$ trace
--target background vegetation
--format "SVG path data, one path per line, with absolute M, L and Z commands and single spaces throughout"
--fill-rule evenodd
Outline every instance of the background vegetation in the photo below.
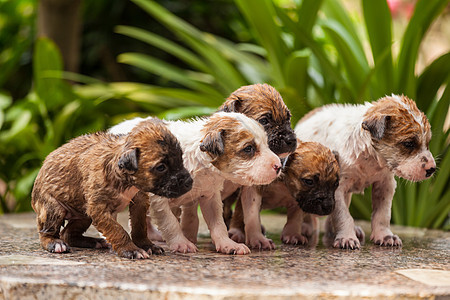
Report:
M 292 113 L 294 123 L 312 108 L 332 102 L 359 103 L 371 101 L 391 93 L 405 94 L 416 101 L 420 109 L 426 113 L 433 127 L 433 137 L 430 147 L 438 162 L 438 172 L 433 178 L 421 183 L 408 183 L 400 179 L 393 204 L 393 223 L 448 229 L 450 206 L 450 157 L 448 131 L 444 126 L 450 103 L 450 53 L 445 53 L 431 62 L 418 67 L 419 55 L 430 26 L 439 18 L 448 17 L 448 0 L 418 0 L 397 41 L 393 33 L 393 9 L 384 1 L 363 0 L 357 2 L 361 9 L 361 15 L 356 15 L 343 6 L 339 0 L 298 0 L 172 1 L 135 0 L 110 2 L 105 0 L 85 1 L 83 5 L 83 27 L 79 74 L 64 71 L 63 60 L 56 45 L 50 39 L 40 38 L 35 43 L 37 3 L 31 0 L 0 2 L 0 61 L 3 71 L 0 75 L 0 212 L 28 211 L 31 186 L 42 161 L 48 153 L 72 137 L 104 128 L 131 116 L 153 114 L 163 118 L 172 119 L 208 114 L 215 110 L 231 92 L 243 85 L 261 82 L 270 83 L 279 90 Z M 351 209 L 354 217 L 370 219 L 370 192 L 366 196 L 354 197 Z

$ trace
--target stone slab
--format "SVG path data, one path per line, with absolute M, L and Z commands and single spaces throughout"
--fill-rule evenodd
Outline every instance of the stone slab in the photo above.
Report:
M 41 249 L 34 224 L 35 214 L 24 214 L 0 216 L 0 299 L 102 299 L 295 299 L 299 298 L 310 299 L 450 299 L 450 286 L 447 281 L 450 268 L 450 233 L 446 232 L 402 227 L 394 227 L 393 231 L 402 238 L 404 245 L 402 249 L 378 247 L 367 241 L 361 250 L 352 251 L 325 247 L 320 239 L 307 246 L 296 246 L 282 245 L 278 238 L 286 218 L 279 215 L 263 215 L 262 220 L 270 237 L 277 243 L 277 249 L 273 251 L 255 251 L 245 256 L 232 256 L 215 253 L 204 224 L 201 224 L 198 254 L 179 254 L 169 253 L 146 260 L 136 261 L 120 258 L 108 250 L 86 249 L 75 248 L 70 254 L 52 254 Z M 126 213 L 118 216 L 124 227 L 128 228 Z M 369 235 L 370 225 L 366 222 L 358 222 Z M 98 234 L 94 229 L 90 229 L 91 234 Z M 425 275 L 420 278 L 413 273 Z

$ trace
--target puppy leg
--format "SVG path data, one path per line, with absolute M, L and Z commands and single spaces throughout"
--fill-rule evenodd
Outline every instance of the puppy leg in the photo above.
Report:
M 63 224 L 66 213 L 65 209 L 61 207 L 55 199 L 49 197 L 49 199 L 39 201 L 40 203 L 35 203 L 35 210 L 37 213 L 37 223 L 41 246 L 46 250 L 50 252 L 57 253 L 63 253 L 70 252 L 70 248 L 64 241 L 60 239 L 60 229 Z
M 150 257 L 148 253 L 134 244 L 128 234 L 124 229 L 116 220 L 115 216 L 108 206 L 109 202 L 105 199 L 92 197 L 87 199 L 87 214 L 91 217 L 93 225 L 103 234 L 111 245 L 113 249 L 119 256 L 132 259 L 144 259 Z M 104 198 L 108 197 L 107 195 L 103 195 Z
M 282 242 L 286 244 L 291 244 L 296 245 L 301 244 L 303 245 L 308 243 L 307 237 L 302 234 L 302 225 L 304 213 L 298 206 L 290 206 L 287 211 L 287 221 L 282 231 L 281 238 Z
M 234 241 L 238 243 L 244 243 L 245 241 L 245 233 L 244 228 L 245 226 L 244 221 L 244 217 L 241 200 L 239 196 L 235 206 L 235 210 L 232 216 L 230 223 L 230 228 L 228 232 L 229 237 Z
M 242 187 L 241 199 L 244 216 L 246 244 L 253 248 L 265 250 L 271 250 L 275 249 L 275 245 L 272 240 L 267 238 L 262 234 L 261 229 L 260 213 L 262 197 L 256 190 L 254 187 L 247 187 Z
M 109 248 L 109 244 L 102 238 L 84 237 L 83 233 L 88 229 L 92 222 L 91 218 L 85 217 L 87 218 L 73 219 L 69 220 L 67 224 L 64 228 L 61 234 L 62 239 L 68 244 L 73 247 L 88 248 Z
M 303 222 L 301 228 L 302 235 L 303 235 L 309 239 L 317 235 L 318 237 L 319 233 L 319 226 L 318 217 L 314 216 L 313 215 L 308 213 L 304 213 Z
M 354 221 L 350 214 L 348 206 L 349 206 L 351 198 L 352 193 L 345 192 L 341 189 L 339 187 L 336 191 L 335 196 L 336 201 L 334 210 L 330 216 L 332 221 L 333 228 L 336 233 L 336 235 L 333 243 L 333 247 L 337 248 L 348 249 L 360 249 L 360 244 L 359 240 L 356 235 Z
M 238 189 L 225 199 L 223 201 L 223 215 L 225 223 L 228 229 L 230 229 L 230 224 L 232 219 L 233 213 L 232 206 L 239 198 L 240 200 L 240 193 L 241 189 L 239 187 Z
M 184 236 L 179 222 L 177 218 L 173 213 L 171 209 L 167 198 L 157 196 L 153 196 L 151 200 L 150 206 L 150 210 L 151 216 L 155 221 L 158 227 L 161 232 L 163 239 L 165 240 L 171 251 L 175 252 L 188 253 L 194 253 L 198 251 L 197 247 Z
M 394 235 L 390 229 L 391 210 L 392 200 L 396 186 L 396 182 L 393 176 L 382 182 L 375 182 L 372 187 L 372 223 L 371 221 L 372 231 L 370 238 L 375 244 L 383 246 L 402 246 L 402 240 L 396 235 Z
M 222 253 L 229 254 L 237 254 L 241 255 L 250 253 L 249 249 L 246 245 L 237 243 L 232 240 L 228 237 L 227 229 L 223 217 L 223 213 L 222 202 L 220 192 L 216 192 L 211 198 L 203 197 L 200 200 L 200 207 L 211 234 L 211 239 L 215 246 L 217 251 Z
M 139 191 L 134 197 L 129 206 L 129 210 L 131 226 L 131 237 L 133 242 L 140 248 L 144 249 L 147 253 L 152 254 L 161 254 L 165 251 L 160 247 L 153 244 L 147 235 L 147 229 L 146 216 L 149 206 L 149 195 L 143 192 Z
M 161 234 L 155 226 L 153 225 L 151 217 L 148 213 L 146 216 L 147 230 L 147 236 L 151 241 L 155 241 L 162 242 L 164 241 Z M 131 225 L 130 226 L 131 228 Z
M 193 243 L 196 244 L 197 242 L 197 237 L 199 225 L 198 210 L 198 200 L 188 204 L 181 207 L 181 215 L 180 219 L 182 231 L 185 237 Z

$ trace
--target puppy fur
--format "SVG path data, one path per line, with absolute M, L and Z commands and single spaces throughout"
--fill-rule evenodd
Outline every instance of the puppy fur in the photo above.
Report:
M 183 159 L 186 166 L 194 180 L 194 185 L 191 191 L 181 197 L 169 199 L 153 195 L 150 206 L 151 216 L 155 221 L 164 239 L 172 251 L 183 252 L 195 252 L 198 248 L 191 242 L 196 242 L 198 227 L 197 205 L 199 204 L 211 234 L 211 238 L 218 252 L 230 254 L 246 254 L 250 252 L 247 246 L 236 243 L 228 237 L 227 230 L 222 216 L 223 211 L 220 193 L 226 180 L 242 185 L 267 184 L 275 180 L 281 167 L 280 159 L 269 149 L 265 132 L 261 125 L 242 114 L 221 112 L 213 114 L 211 117 L 188 122 L 179 121 L 166 123 L 168 128 L 180 141 L 184 152 Z M 110 130 L 125 133 L 131 128 L 139 124 L 140 119 L 123 122 Z M 183 207 L 181 220 L 193 220 L 188 226 L 184 223 L 183 230 L 170 208 Z
M 362 193 L 366 187 L 372 185 L 372 232 L 370 238 L 375 244 L 386 246 L 402 246 L 401 239 L 390 231 L 391 205 L 396 186 L 394 175 L 413 181 L 423 180 L 431 176 L 436 168 L 434 159 L 428 148 L 431 137 L 430 125 L 424 113 L 419 110 L 414 102 L 405 96 L 391 95 L 374 102 L 363 105 L 339 105 L 335 104 L 322 107 L 311 112 L 299 121 L 295 129 L 298 137 L 306 141 L 317 141 L 339 152 L 340 158 L 341 174 L 339 187 L 336 191 L 336 208 L 327 220 L 327 236 L 332 238 L 334 247 L 355 249 L 360 247 L 360 240 L 364 240 L 364 234 L 360 228 L 354 226 L 354 222 L 348 210 L 352 193 Z
M 82 235 L 92 223 L 106 238 L 118 255 L 127 258 L 148 258 L 152 252 L 158 254 L 163 252 L 162 248 L 155 245 L 147 238 L 145 216 L 149 203 L 148 192 L 168 197 L 177 197 L 189 191 L 192 186 L 192 178 L 183 166 L 181 146 L 176 139 L 159 120 L 148 120 L 125 137 L 101 132 L 75 138 L 48 155 L 35 181 L 32 193 L 32 206 L 37 214 L 37 221 L 41 245 L 45 249 L 51 252 L 69 252 L 71 247 L 99 248 L 108 246 L 104 240 L 87 237 Z M 116 220 L 117 213 L 124 209 L 129 203 L 132 228 L 131 237 Z M 60 229 L 66 219 L 68 221 L 60 235 Z
M 310 216 L 315 227 L 301 226 L 305 213 L 320 215 L 328 215 L 334 210 L 335 198 L 334 194 L 339 184 L 339 168 L 337 157 L 327 147 L 315 142 L 300 142 L 298 139 L 296 151 L 289 155 L 280 177 L 271 184 L 258 187 L 257 195 L 261 200 L 242 202 L 238 201 L 231 221 L 229 233 L 232 239 L 239 242 L 245 241 L 247 245 L 266 250 L 275 249 L 274 243 L 269 239 L 270 243 L 264 243 L 266 239 L 261 231 L 260 217 L 259 213 L 260 209 L 271 209 L 282 207 L 287 207 L 287 221 L 281 235 L 281 240 L 287 244 L 306 244 L 313 235 L 318 230 L 316 216 Z M 255 207 L 254 203 L 262 203 L 261 207 Z

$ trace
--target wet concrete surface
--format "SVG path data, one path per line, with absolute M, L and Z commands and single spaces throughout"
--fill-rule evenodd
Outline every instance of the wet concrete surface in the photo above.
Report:
M 258 299 L 319 299 L 352 299 L 371 298 L 394 299 L 450 299 L 450 233 L 446 232 L 393 226 L 393 231 L 401 237 L 404 245 L 401 249 L 376 246 L 367 241 L 360 251 L 326 248 L 320 240 L 317 245 L 301 246 L 282 245 L 278 237 L 286 219 L 279 215 L 263 215 L 262 220 L 269 235 L 278 244 L 275 251 L 255 251 L 245 256 L 234 256 L 215 253 L 203 222 L 200 229 L 199 254 L 180 254 L 168 253 L 145 260 L 136 261 L 120 258 L 108 250 L 85 249 L 75 248 L 71 254 L 52 254 L 41 249 L 35 225 L 35 214 L 25 214 L 0 216 L 0 299 L 40 299 L 44 298 L 63 299 Z M 370 233 L 369 223 L 359 222 L 368 236 Z M 118 219 L 127 227 L 127 214 L 121 214 Z M 87 232 L 92 236 L 98 235 L 93 228 Z

